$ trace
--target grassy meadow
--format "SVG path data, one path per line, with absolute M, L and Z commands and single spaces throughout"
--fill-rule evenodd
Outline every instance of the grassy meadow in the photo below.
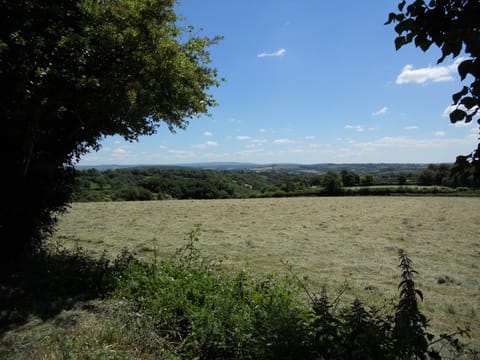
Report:
M 79 246 L 99 254 L 105 250 L 115 257 L 124 247 L 145 258 L 167 256 L 184 243 L 191 229 L 200 225 L 200 248 L 203 254 L 213 257 L 234 270 L 249 268 L 256 272 L 271 273 L 287 272 L 284 262 L 288 262 L 300 277 L 309 276 L 311 291 L 318 291 L 325 285 L 333 294 L 345 283 L 348 289 L 343 297 L 348 302 L 354 295 L 379 304 L 396 296 L 399 276 L 397 249 L 402 248 L 410 255 L 419 274 L 417 282 L 425 297 L 422 310 L 431 320 L 431 330 L 438 333 L 456 330 L 457 326 L 471 325 L 471 342 L 480 348 L 480 225 L 478 221 L 480 198 L 422 197 L 317 197 L 310 198 L 223 200 L 200 200 L 98 203 L 75 203 L 60 220 L 58 229 L 51 239 L 67 246 Z

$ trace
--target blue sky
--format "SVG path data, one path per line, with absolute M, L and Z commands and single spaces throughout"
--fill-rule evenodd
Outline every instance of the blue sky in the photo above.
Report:
M 422 163 L 454 162 L 456 155 L 470 153 L 477 144 L 478 126 L 451 125 L 448 118 L 451 95 L 461 89 L 454 59 L 449 58 L 437 66 L 440 51 L 433 47 L 426 54 L 412 45 L 395 52 L 393 26 L 384 26 L 389 12 L 396 10 L 397 1 L 376 0 L 364 1 L 278 0 L 182 0 L 177 12 L 186 18 L 186 23 L 202 29 L 199 34 L 224 36 L 224 40 L 211 49 L 212 64 L 227 81 L 211 91 L 220 106 L 211 109 L 211 116 L 192 119 L 187 129 L 173 134 L 163 125 L 154 136 L 140 138 L 139 142 L 129 143 L 118 137 L 107 138 L 102 143 L 102 150 L 84 155 L 80 165 L 121 164 L 175 164 L 199 162 L 304 163 L 356 163 L 397 162 Z

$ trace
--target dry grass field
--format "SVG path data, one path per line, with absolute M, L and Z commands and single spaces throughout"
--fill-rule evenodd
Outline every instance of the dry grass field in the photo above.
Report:
M 289 262 L 299 276 L 309 275 L 313 291 L 324 285 L 333 292 L 345 282 L 349 287 L 345 300 L 356 296 L 376 302 L 396 297 L 399 275 L 397 249 L 403 248 L 411 257 L 418 272 L 417 284 L 424 293 L 423 311 L 432 319 L 432 329 L 436 332 L 455 330 L 457 326 L 471 325 L 473 346 L 480 348 L 480 225 L 479 220 L 480 198 L 417 197 L 317 197 L 311 198 L 225 200 L 201 200 L 93 203 L 75 203 L 62 218 L 52 240 L 68 246 L 80 246 L 98 253 L 107 250 L 112 256 L 126 247 L 144 258 L 153 257 L 154 249 L 160 256 L 170 254 L 183 244 L 194 226 L 201 226 L 200 245 L 203 254 L 221 259 L 226 266 L 234 269 L 249 268 L 256 272 L 281 273 L 287 271 L 281 262 Z

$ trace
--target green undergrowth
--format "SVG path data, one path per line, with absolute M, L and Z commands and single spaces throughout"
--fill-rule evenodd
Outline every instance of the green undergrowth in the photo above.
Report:
M 468 331 L 459 329 L 451 334 L 435 336 L 428 331 L 428 321 L 419 309 L 424 294 L 414 285 L 416 273 L 408 256 L 400 250 L 400 279 L 398 304 L 386 304 L 378 309 L 357 299 L 348 305 L 342 305 L 341 294 L 328 295 L 322 288 L 318 293 L 311 290 L 307 280 L 299 277 L 290 266 L 286 276 L 270 275 L 259 278 L 246 270 L 233 274 L 216 261 L 205 257 L 197 250 L 198 230 L 193 230 L 186 244 L 168 259 L 154 257 L 150 262 L 141 261 L 125 251 L 113 262 L 104 257 L 95 259 L 79 249 L 73 251 L 57 250 L 44 253 L 31 267 L 37 267 L 36 276 L 18 275 L 2 281 L 2 298 L 0 358 L 113 359 L 413 359 L 478 358 L 478 353 L 461 345 L 461 341 Z

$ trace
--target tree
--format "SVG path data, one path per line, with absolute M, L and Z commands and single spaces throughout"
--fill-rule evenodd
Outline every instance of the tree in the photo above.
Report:
M 415 0 L 407 6 L 405 0 L 398 4 L 399 13 L 390 13 L 386 24 L 396 23 L 395 30 L 398 35 L 394 42 L 397 50 L 405 45 L 413 42 L 416 47 L 420 47 L 423 51 L 427 51 L 433 44 L 440 48 L 442 54 L 437 63 L 443 62 L 446 57 L 450 55 L 455 58 L 462 54 L 466 54 L 468 58 L 462 58 L 458 67 L 458 72 L 462 81 L 469 77 L 473 79 L 469 86 L 465 86 L 452 96 L 454 109 L 450 114 L 450 120 L 453 124 L 459 121 L 471 122 L 480 112 L 480 22 L 480 2 L 476 0 L 432 0 L 427 2 L 422 0 Z M 464 169 L 469 172 L 472 167 L 475 177 L 480 180 L 480 142 L 477 147 L 471 154 L 464 156 L 458 156 L 456 161 L 457 169 Z
M 360 183 L 360 179 L 359 175 L 352 171 L 346 169 L 342 169 L 340 173 L 342 180 L 344 186 L 354 186 L 359 184 Z
M 211 38 L 194 35 L 191 27 L 179 27 L 173 0 L 104 1 L 98 0 L 66 0 L 61 2 L 34 0 L 0 0 L 0 11 L 2 18 L 0 25 L 0 130 L 3 137 L 0 147 L 2 166 L 6 171 L 0 216 L 0 262 L 31 252 L 42 243 L 43 236 L 52 229 L 56 212 L 65 209 L 72 189 L 74 170 L 73 166 L 84 153 L 101 148 L 99 142 L 107 136 L 117 134 L 130 141 L 138 140 L 139 136 L 153 134 L 162 122 L 172 131 L 186 128 L 190 119 L 205 113 L 216 103 L 207 89 L 220 83 L 215 69 L 210 67 L 209 46 L 218 42 L 219 38 Z
M 418 177 L 417 183 L 420 185 L 428 186 L 436 184 L 435 183 L 435 172 L 431 169 L 424 169 L 426 170 L 422 171 Z
M 329 171 L 322 177 L 322 181 L 321 185 L 324 187 L 324 191 L 328 194 L 341 194 L 343 189 L 341 188 L 343 187 L 342 180 L 341 176 L 335 172 Z
M 361 176 L 360 181 L 361 185 L 364 186 L 369 186 L 373 185 L 374 181 L 374 179 L 373 175 L 369 174 L 364 174 L 366 175 Z

